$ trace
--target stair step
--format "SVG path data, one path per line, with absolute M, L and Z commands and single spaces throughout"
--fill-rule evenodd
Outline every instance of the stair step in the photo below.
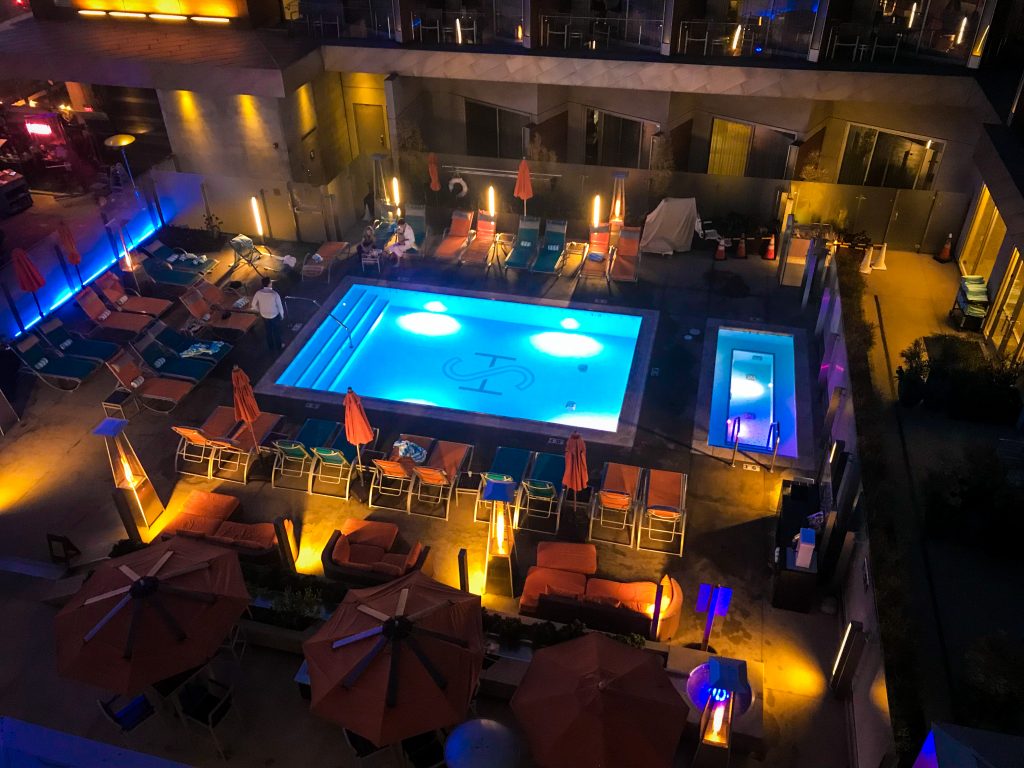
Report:
M 347 328 L 328 318 L 325 322 L 334 323 L 338 329 L 314 360 L 318 362 L 316 375 L 312 380 L 311 389 L 328 389 L 330 383 L 333 379 L 336 368 L 335 360 L 357 343 L 355 333 L 367 315 L 380 300 L 376 294 L 366 294 L 345 316 L 335 315 L 338 319 L 343 320 Z
M 374 308 L 363 317 L 358 328 L 353 328 L 353 349 L 346 348 L 342 350 L 342 354 L 336 357 L 334 367 L 338 370 L 328 389 L 335 392 L 342 391 L 342 380 L 346 367 L 357 351 L 361 342 L 366 338 L 380 320 L 388 306 L 389 302 L 381 297 L 375 304 Z
M 337 324 L 329 319 L 325 319 L 314 332 L 301 350 L 287 367 L 279 382 L 285 385 L 296 386 L 304 386 L 303 381 L 311 375 L 310 365 L 314 363 L 319 354 L 337 329 Z M 353 287 L 345 296 L 356 303 L 365 293 L 367 289 L 360 287 Z
M 320 380 L 330 367 L 331 358 L 344 346 L 348 344 L 348 331 L 341 325 L 342 321 L 350 329 L 373 304 L 377 294 L 361 292 L 354 301 L 348 301 L 345 307 L 338 306 L 331 311 L 331 315 L 322 319 L 322 325 L 328 329 L 328 333 L 317 341 L 313 357 L 309 359 L 307 369 L 299 376 L 297 386 L 314 389 L 321 388 Z

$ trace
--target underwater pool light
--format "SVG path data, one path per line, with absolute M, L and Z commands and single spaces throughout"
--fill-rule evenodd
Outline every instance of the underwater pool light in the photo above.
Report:
M 447 336 L 457 333 L 461 328 L 461 324 L 453 318 L 447 315 L 428 312 L 415 312 L 401 316 L 397 320 L 397 324 L 404 330 L 413 334 L 432 337 Z
M 603 351 L 603 345 L 595 339 L 588 335 L 558 332 L 541 332 L 530 337 L 531 344 L 538 350 L 554 357 L 573 358 L 587 358 L 596 356 Z

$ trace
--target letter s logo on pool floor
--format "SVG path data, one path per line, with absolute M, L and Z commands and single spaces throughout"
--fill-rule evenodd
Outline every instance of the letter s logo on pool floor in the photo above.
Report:
M 497 395 L 504 394 L 499 391 L 487 388 L 488 381 L 498 376 L 509 374 L 517 376 L 519 380 L 514 386 L 520 390 L 525 390 L 535 382 L 535 376 L 531 370 L 522 365 L 510 364 L 497 365 L 499 360 L 514 363 L 517 358 L 477 352 L 475 356 L 489 358 L 490 362 L 485 368 L 470 372 L 461 372 L 456 368 L 462 364 L 462 358 L 458 357 L 451 358 L 443 364 L 442 371 L 450 379 L 461 382 L 480 381 L 479 387 L 472 387 L 460 386 L 458 389 Z

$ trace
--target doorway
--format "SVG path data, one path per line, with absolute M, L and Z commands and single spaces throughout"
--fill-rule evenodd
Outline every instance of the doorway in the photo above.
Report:
M 367 104 L 353 104 L 359 155 L 371 155 L 377 153 L 389 153 L 389 148 L 387 138 L 385 113 L 383 106 Z
M 994 306 L 988 318 L 985 334 L 999 355 L 1006 361 L 1013 362 L 1020 358 L 1022 346 L 1022 308 L 1024 304 L 1024 267 L 1018 250 L 1014 249 L 1006 275 L 1001 286 Z

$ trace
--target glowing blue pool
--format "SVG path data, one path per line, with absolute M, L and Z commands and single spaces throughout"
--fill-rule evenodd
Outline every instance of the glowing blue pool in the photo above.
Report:
M 788 334 L 721 327 L 718 331 L 708 439 L 712 445 L 731 448 L 737 436 L 741 449 L 770 453 L 778 435 L 780 456 L 797 457 L 797 411 L 796 407 L 794 337 Z
M 279 373 L 272 369 L 274 393 L 315 400 L 317 393 L 344 393 L 349 386 L 365 398 L 610 432 L 617 431 L 629 387 L 644 315 L 611 312 L 400 288 L 381 284 L 356 282 L 326 311 L 314 318 L 315 330 L 298 340 L 301 346 Z

